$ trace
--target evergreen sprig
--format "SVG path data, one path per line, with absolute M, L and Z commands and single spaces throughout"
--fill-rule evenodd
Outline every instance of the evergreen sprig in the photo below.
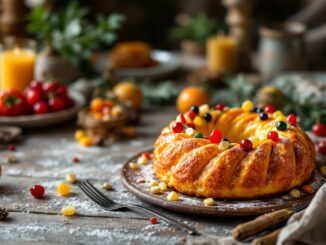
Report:
M 86 17 L 89 12 L 89 9 L 79 5 L 77 1 L 70 1 L 67 6 L 51 11 L 51 12 L 42 6 L 33 8 L 28 18 L 29 22 L 27 29 L 31 34 L 34 34 L 40 48 L 48 46 L 55 52 L 63 56 L 70 63 L 78 66 L 82 72 L 90 73 L 89 59 L 93 53 L 104 46 L 109 45 L 116 40 L 117 36 L 116 31 L 118 30 L 125 19 L 124 16 L 117 14 L 112 14 L 110 17 L 98 16 L 94 24 L 89 21 Z

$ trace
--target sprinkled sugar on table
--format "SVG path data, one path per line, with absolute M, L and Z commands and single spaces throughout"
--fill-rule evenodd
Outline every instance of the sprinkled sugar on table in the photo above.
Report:
M 143 114 L 142 123 L 137 129 L 138 137 L 127 141 L 122 141 L 103 148 L 98 147 L 86 148 L 80 146 L 73 140 L 74 122 L 67 126 L 61 126 L 24 132 L 24 141 L 19 145 L 14 153 L 18 161 L 11 164 L 5 163 L 5 156 L 9 153 L 3 149 L 0 153 L 3 175 L 0 179 L 0 204 L 11 212 L 7 221 L 0 221 L 0 244 L 44 244 L 53 243 L 70 244 L 75 243 L 90 244 L 182 244 L 196 242 L 210 242 L 222 237 L 229 237 L 233 228 L 238 224 L 247 220 L 249 218 L 222 218 L 194 217 L 178 214 L 158 208 L 162 213 L 176 217 L 181 221 L 193 226 L 204 235 L 197 237 L 190 237 L 183 232 L 162 222 L 155 225 L 151 224 L 148 218 L 129 211 L 106 212 L 101 209 L 93 203 L 81 192 L 77 186 L 72 185 L 72 194 L 68 197 L 58 197 L 56 191 L 57 185 L 64 180 L 67 173 L 74 173 L 80 179 L 90 179 L 99 189 L 106 180 L 114 185 L 112 191 L 103 191 L 115 200 L 124 203 L 142 203 L 124 188 L 120 180 L 120 171 L 123 164 L 129 157 L 142 150 L 151 148 L 162 127 L 175 117 L 176 113 L 173 109 L 167 108 L 157 111 L 148 111 Z M 43 199 L 36 199 L 29 193 L 29 187 L 39 183 L 45 187 L 46 193 Z M 75 206 L 77 214 L 71 218 L 61 215 L 61 208 L 68 205 Z M 77 156 L 81 161 L 73 164 L 72 159 Z

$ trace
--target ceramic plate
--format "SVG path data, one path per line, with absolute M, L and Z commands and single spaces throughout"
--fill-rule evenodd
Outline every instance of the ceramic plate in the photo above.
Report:
M 140 168 L 139 170 L 133 170 L 129 167 L 129 163 L 136 160 L 143 152 L 141 152 L 128 160 L 123 167 L 121 174 L 122 180 L 126 188 L 140 199 L 144 201 L 176 212 L 194 215 L 225 216 L 245 216 L 258 215 L 280 209 L 285 208 L 291 208 L 299 205 L 308 204 L 315 194 L 302 193 L 301 198 L 293 198 L 286 194 L 270 198 L 266 198 L 255 200 L 216 200 L 215 205 L 213 206 L 205 206 L 203 203 L 203 198 L 192 197 L 187 195 L 179 194 L 179 200 L 174 202 L 169 201 L 166 199 L 167 195 L 170 191 L 165 192 L 159 195 L 150 193 L 148 185 L 152 180 L 157 180 L 153 172 L 152 162 Z M 311 179 L 311 183 L 316 191 L 325 181 L 325 178 L 316 170 Z
M 76 91 L 70 90 L 69 93 L 70 97 L 75 101 L 74 107 L 58 112 L 50 113 L 42 115 L 28 115 L 24 116 L 10 117 L 0 116 L 0 125 L 5 125 L 16 126 L 26 128 L 30 128 L 43 127 L 52 125 L 64 122 L 73 118 L 77 113 L 85 104 L 85 100 L 84 96 L 80 93 Z
M 159 64 L 156 66 L 144 68 L 138 68 L 118 69 L 115 71 L 117 76 L 120 78 L 161 78 L 166 76 L 172 73 L 178 69 L 180 65 L 179 57 L 170 52 L 159 50 L 153 50 L 152 53 L 152 58 L 158 62 Z M 102 53 L 95 56 L 95 65 L 98 71 L 105 72 L 109 69 L 111 65 L 107 53 Z

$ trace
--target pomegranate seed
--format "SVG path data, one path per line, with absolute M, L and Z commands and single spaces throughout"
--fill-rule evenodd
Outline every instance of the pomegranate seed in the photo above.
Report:
M 148 152 L 144 152 L 143 154 L 145 158 L 149 160 L 151 158 L 151 154 Z
M 215 107 L 216 110 L 220 110 L 223 111 L 225 107 L 225 105 L 223 104 L 217 104 Z
M 320 124 L 315 124 L 312 129 L 312 131 L 313 131 L 315 135 L 320 136 L 326 135 L 325 134 L 326 130 L 326 126 L 322 123 L 318 123 Z
M 313 193 L 313 187 L 310 185 L 304 185 L 302 189 L 303 189 L 304 192 L 309 193 Z
M 156 217 L 151 217 L 149 220 L 151 224 L 158 224 L 158 221 Z
M 277 132 L 275 131 L 270 131 L 267 136 L 267 138 L 275 142 L 277 142 L 279 140 L 279 136 Z
M 191 128 L 195 129 L 195 125 L 192 123 L 187 123 L 186 126 Z
M 75 157 L 72 158 L 72 162 L 75 163 L 81 162 L 80 161 L 80 159 L 79 158 L 75 156 Z
M 175 133 L 179 133 L 183 132 L 183 128 L 184 130 L 182 123 L 178 122 L 175 122 L 172 127 L 173 132 Z
M 217 144 L 222 140 L 222 136 L 221 132 L 217 129 L 213 130 L 209 138 L 209 140 L 213 143 Z
M 326 155 L 326 141 L 323 141 L 319 143 L 318 146 L 318 152 L 324 155 Z
M 45 190 L 43 186 L 39 185 L 35 185 L 30 188 L 30 192 L 34 197 L 39 199 L 43 197 L 45 192 Z
M 188 111 L 187 113 L 186 111 L 186 115 L 188 115 L 190 119 L 194 120 L 193 119 L 195 118 L 196 114 L 196 113 L 192 111 Z
M 180 114 L 180 118 L 182 123 L 187 123 L 187 122 L 183 114 Z
M 266 105 L 264 109 L 266 113 L 272 113 L 276 111 L 276 108 L 272 105 L 267 105 L 267 107 Z
M 247 152 L 250 152 L 248 151 L 252 150 L 252 148 L 253 146 L 251 141 L 247 139 L 243 139 L 242 141 L 241 139 L 240 145 L 241 149 Z
M 9 144 L 8 147 L 8 151 L 16 151 L 16 146 L 13 144 Z
M 295 115 L 294 114 L 290 114 L 287 118 L 287 122 L 289 122 L 291 126 L 294 126 L 294 128 L 297 124 L 297 119 Z

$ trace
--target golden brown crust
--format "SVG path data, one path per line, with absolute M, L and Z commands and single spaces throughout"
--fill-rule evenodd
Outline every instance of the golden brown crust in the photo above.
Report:
M 228 199 L 251 199 L 260 197 L 269 196 L 287 191 L 294 187 L 302 184 L 309 179 L 315 166 L 315 151 L 313 143 L 303 130 L 298 127 L 292 127 L 285 131 L 279 131 L 280 137 L 278 142 L 269 141 L 265 138 L 248 153 L 242 150 L 237 144 L 224 151 L 218 150 L 217 144 L 212 144 L 209 140 L 191 137 L 183 133 L 173 133 L 170 125 L 164 129 L 156 141 L 154 147 L 154 171 L 159 179 L 166 182 L 169 187 L 185 194 L 201 197 L 208 197 Z M 209 131 L 215 128 L 219 128 L 222 134 L 234 142 L 238 142 L 243 138 L 264 135 L 268 132 L 275 129 L 275 121 L 285 118 L 271 118 L 262 122 L 255 113 L 244 112 L 241 108 L 234 108 L 220 115 L 209 124 L 200 128 Z M 203 132 L 205 136 L 210 132 Z

